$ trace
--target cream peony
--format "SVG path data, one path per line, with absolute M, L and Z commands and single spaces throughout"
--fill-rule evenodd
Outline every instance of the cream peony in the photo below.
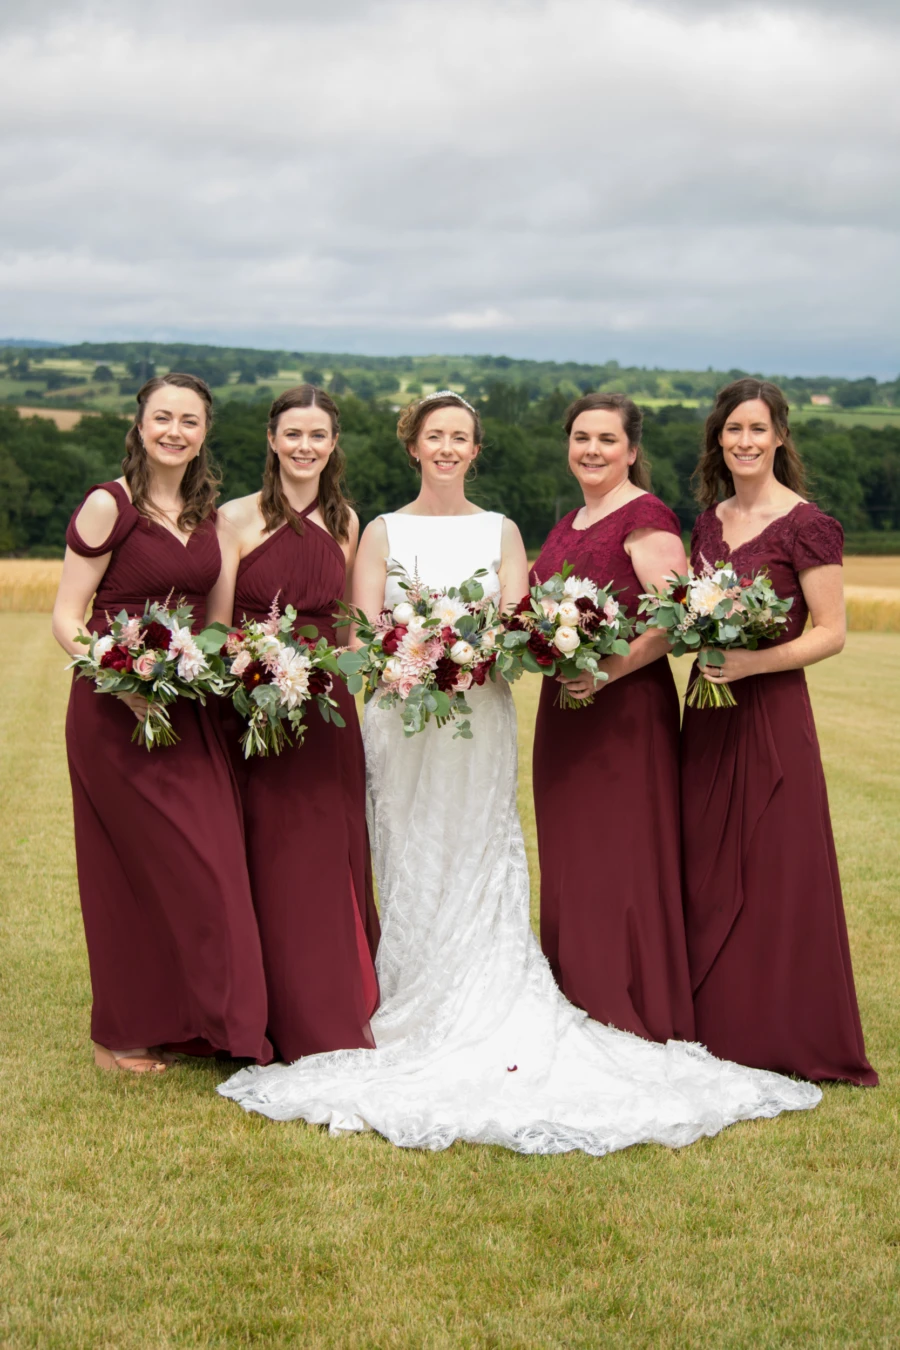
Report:
M 393 684 L 400 679 L 402 671 L 402 663 L 399 657 L 391 656 L 386 662 L 382 672 L 382 681 L 387 685 Z
M 497 637 L 497 630 L 493 628 L 487 628 L 481 635 L 481 647 L 487 649 L 495 648 Z
M 708 616 L 712 614 L 719 603 L 727 597 L 721 586 L 717 584 L 713 577 L 699 579 L 692 585 L 690 593 L 690 606 L 700 614 Z
M 566 625 L 561 625 L 556 631 L 553 642 L 559 651 L 566 654 L 573 652 L 581 645 L 579 634 L 573 627 Z
M 238 652 L 232 663 L 231 672 L 235 677 L 240 677 L 251 663 L 252 659 L 251 655 L 246 649 Z
M 108 634 L 98 638 L 94 646 L 94 657 L 98 661 L 116 645 L 113 636 Z
M 559 611 L 560 606 L 557 602 L 548 597 L 543 597 L 540 601 L 540 605 L 543 610 L 546 617 L 551 620 L 555 619 Z
M 475 652 L 471 644 L 464 640 L 458 640 L 451 648 L 449 654 L 451 661 L 459 665 L 465 665 L 474 661 L 475 657 Z
M 458 619 L 468 612 L 467 605 L 458 598 L 452 598 L 446 595 L 441 595 L 434 601 L 431 611 L 431 617 L 437 619 L 442 627 L 447 626 L 452 627 Z
M 407 601 L 402 601 L 395 606 L 392 612 L 393 623 L 398 626 L 408 626 L 415 616 L 415 612 L 412 605 Z
M 567 599 L 560 604 L 556 616 L 562 624 L 570 626 L 577 626 L 580 616 L 580 612 L 575 602 L 569 599 Z
M 569 576 L 564 583 L 563 588 L 564 596 L 573 600 L 588 598 L 595 604 L 597 597 L 597 587 L 591 580 L 573 576 Z

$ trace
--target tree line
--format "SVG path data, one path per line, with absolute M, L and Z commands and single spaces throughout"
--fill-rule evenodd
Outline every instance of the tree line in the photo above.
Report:
M 112 415 L 85 416 L 71 431 L 61 431 L 50 419 L 22 418 L 15 409 L 0 407 L 0 553 L 8 556 L 61 557 L 67 520 L 89 486 L 119 475 L 127 421 Z M 471 489 L 472 498 L 485 508 L 500 510 L 517 521 L 529 548 L 538 548 L 557 519 L 581 502 L 577 486 L 567 469 L 565 440 L 560 421 L 568 395 L 559 390 L 539 400 L 508 406 L 489 395 L 480 402 L 485 424 L 485 445 Z M 794 436 L 809 472 L 812 497 L 850 531 L 878 535 L 867 551 L 893 548 L 890 531 L 900 531 L 900 428 L 837 427 L 820 419 L 798 424 Z M 396 415 L 349 395 L 341 399 L 342 443 L 347 459 L 347 488 L 364 522 L 409 500 L 416 490 L 415 476 L 395 435 Z M 702 418 L 697 410 L 675 405 L 645 412 L 644 447 L 650 463 L 654 491 L 676 511 L 685 530 L 689 530 L 697 513 L 691 482 L 702 438 Z M 264 461 L 267 406 L 264 401 L 227 400 L 219 406 L 210 439 L 211 450 L 222 477 L 222 500 L 258 490 Z

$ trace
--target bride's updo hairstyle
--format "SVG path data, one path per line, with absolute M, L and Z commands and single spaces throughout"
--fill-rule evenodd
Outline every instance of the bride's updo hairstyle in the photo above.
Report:
M 345 542 L 349 539 L 350 502 L 343 490 L 346 462 L 344 453 L 339 443 L 340 427 L 339 411 L 334 401 L 326 392 L 311 384 L 302 384 L 284 392 L 271 404 L 267 432 L 274 440 L 282 414 L 292 409 L 318 407 L 329 417 L 335 444 L 320 477 L 318 503 L 328 530 L 337 541 Z M 282 486 L 279 460 L 267 438 L 267 450 L 260 504 L 267 531 L 272 532 L 285 522 L 300 535 L 304 532 L 303 523 L 288 502 Z
M 208 386 L 201 378 L 185 373 L 171 372 L 167 375 L 153 377 L 140 388 L 136 396 L 137 407 L 132 425 L 126 435 L 122 469 L 136 510 L 146 518 L 156 518 L 157 514 L 150 498 L 151 469 L 141 436 L 140 428 L 143 422 L 147 403 L 154 393 L 167 386 L 191 390 L 200 398 L 205 410 L 205 436 L 200 451 L 187 465 L 181 484 L 182 507 L 177 520 L 178 529 L 184 532 L 192 531 L 209 516 L 215 505 L 220 480 L 209 460 L 206 440 L 213 422 L 213 398 Z
M 705 508 L 714 507 L 720 499 L 734 495 L 733 476 L 726 466 L 723 451 L 719 439 L 728 420 L 736 408 L 744 402 L 761 400 L 769 409 L 775 434 L 780 443 L 775 452 L 774 471 L 777 480 L 800 496 L 806 496 L 805 471 L 799 455 L 793 443 L 789 426 L 789 405 L 782 390 L 775 383 L 744 377 L 724 387 L 718 392 L 715 404 L 705 423 L 704 447 L 693 477 L 696 483 L 696 500 Z
M 409 463 L 417 472 L 421 473 L 421 466 L 413 451 L 426 418 L 437 409 L 448 407 L 461 407 L 471 415 L 473 422 L 473 438 L 475 446 L 480 448 L 483 441 L 483 428 L 480 416 L 476 409 L 459 394 L 450 390 L 440 390 L 411 404 L 401 413 L 397 426 L 397 436 L 406 449 Z
M 613 392 L 588 393 L 576 400 L 568 407 L 564 415 L 563 425 L 567 438 L 571 437 L 572 429 L 576 420 L 582 413 L 599 410 L 615 412 L 619 415 L 629 446 L 635 453 L 635 458 L 628 470 L 628 478 L 636 486 L 649 492 L 651 486 L 650 474 L 641 443 L 643 416 L 637 405 L 625 394 Z

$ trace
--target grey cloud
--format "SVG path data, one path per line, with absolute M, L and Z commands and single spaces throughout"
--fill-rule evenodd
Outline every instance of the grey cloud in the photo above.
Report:
M 147 22 L 132 5 L 40 5 L 41 39 L 23 23 L 0 29 L 0 117 L 8 126 L 0 163 L 7 189 L 0 257 L 6 328 L 39 335 L 166 331 L 210 335 L 320 333 L 380 333 L 382 347 L 418 332 L 436 348 L 471 336 L 470 346 L 512 347 L 518 334 L 567 333 L 584 348 L 592 333 L 657 349 L 683 342 L 776 350 L 786 331 L 813 344 L 833 332 L 836 350 L 877 350 L 885 370 L 900 364 L 893 332 L 900 261 L 896 150 L 900 105 L 894 77 L 900 38 L 873 39 L 865 10 L 839 36 L 823 18 L 798 23 L 799 5 L 763 9 L 750 37 L 736 49 L 727 18 L 738 6 L 715 7 L 723 23 L 694 27 L 706 5 L 580 0 L 424 7 L 412 0 L 390 4 L 210 6 L 196 0 L 190 30 L 168 24 L 165 4 Z

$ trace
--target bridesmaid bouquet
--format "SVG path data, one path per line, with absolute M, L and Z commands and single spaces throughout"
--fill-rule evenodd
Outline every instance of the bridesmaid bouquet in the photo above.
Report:
M 331 694 L 332 676 L 338 674 L 336 650 L 310 626 L 294 629 L 297 612 L 290 604 L 281 613 L 276 597 L 266 621 L 245 620 L 241 626 L 229 629 L 219 623 L 209 626 L 196 639 L 224 675 L 224 692 L 248 727 L 240 739 L 245 756 L 279 754 L 285 745 L 302 744 L 306 728 L 303 718 L 313 698 L 323 719 L 343 728 L 345 723 Z
M 690 566 L 686 576 L 674 575 L 665 589 L 654 589 L 640 597 L 639 612 L 649 616 L 637 626 L 640 633 L 656 627 L 665 631 L 674 657 L 695 652 L 700 673 L 709 666 L 722 667 L 725 651 L 742 648 L 756 651 L 760 641 L 777 638 L 786 624 L 792 598 L 780 599 L 764 569 L 752 576 L 738 575 L 732 565 L 719 562 L 713 567 L 706 560 L 699 574 Z M 736 700 L 729 686 L 709 682 L 699 673 L 688 689 L 686 700 L 689 707 L 716 708 L 736 706 Z
M 363 691 L 366 703 L 380 689 L 382 707 L 399 706 L 405 734 L 409 737 L 422 730 L 432 717 L 440 727 L 472 712 L 464 695 L 473 685 L 482 686 L 498 655 L 497 642 L 502 627 L 495 602 L 485 598 L 479 571 L 460 585 L 444 591 L 431 590 L 416 577 L 399 583 L 407 597 L 372 623 L 362 611 L 342 605 L 343 617 L 352 619 L 361 647 L 341 653 L 337 662 L 351 693 Z M 470 723 L 466 719 L 459 723 L 453 737 L 472 738 Z
M 602 658 L 612 654 L 627 655 L 634 625 L 617 601 L 610 587 L 600 588 L 593 581 L 572 575 L 573 569 L 567 563 L 561 571 L 552 575 L 546 582 L 533 586 L 506 621 L 499 667 L 504 675 L 506 663 L 531 672 L 553 677 L 573 678 L 586 671 L 596 680 L 605 681 L 608 677 L 599 664 Z M 560 684 L 557 702 L 561 708 L 580 708 L 592 702 L 594 695 L 577 700 Z
M 179 739 L 172 727 L 168 709 L 178 698 L 197 699 L 204 704 L 207 694 L 223 692 L 222 674 L 209 663 L 191 631 L 192 608 L 184 604 L 174 609 L 158 603 L 147 603 L 143 615 L 131 617 L 123 610 L 109 624 L 109 632 L 102 636 L 80 634 L 76 640 L 89 647 L 88 653 L 74 658 L 69 668 L 75 668 L 79 676 L 93 680 L 98 693 L 143 695 L 149 704 L 146 718 L 137 721 L 131 738 L 148 749 L 175 744 Z

